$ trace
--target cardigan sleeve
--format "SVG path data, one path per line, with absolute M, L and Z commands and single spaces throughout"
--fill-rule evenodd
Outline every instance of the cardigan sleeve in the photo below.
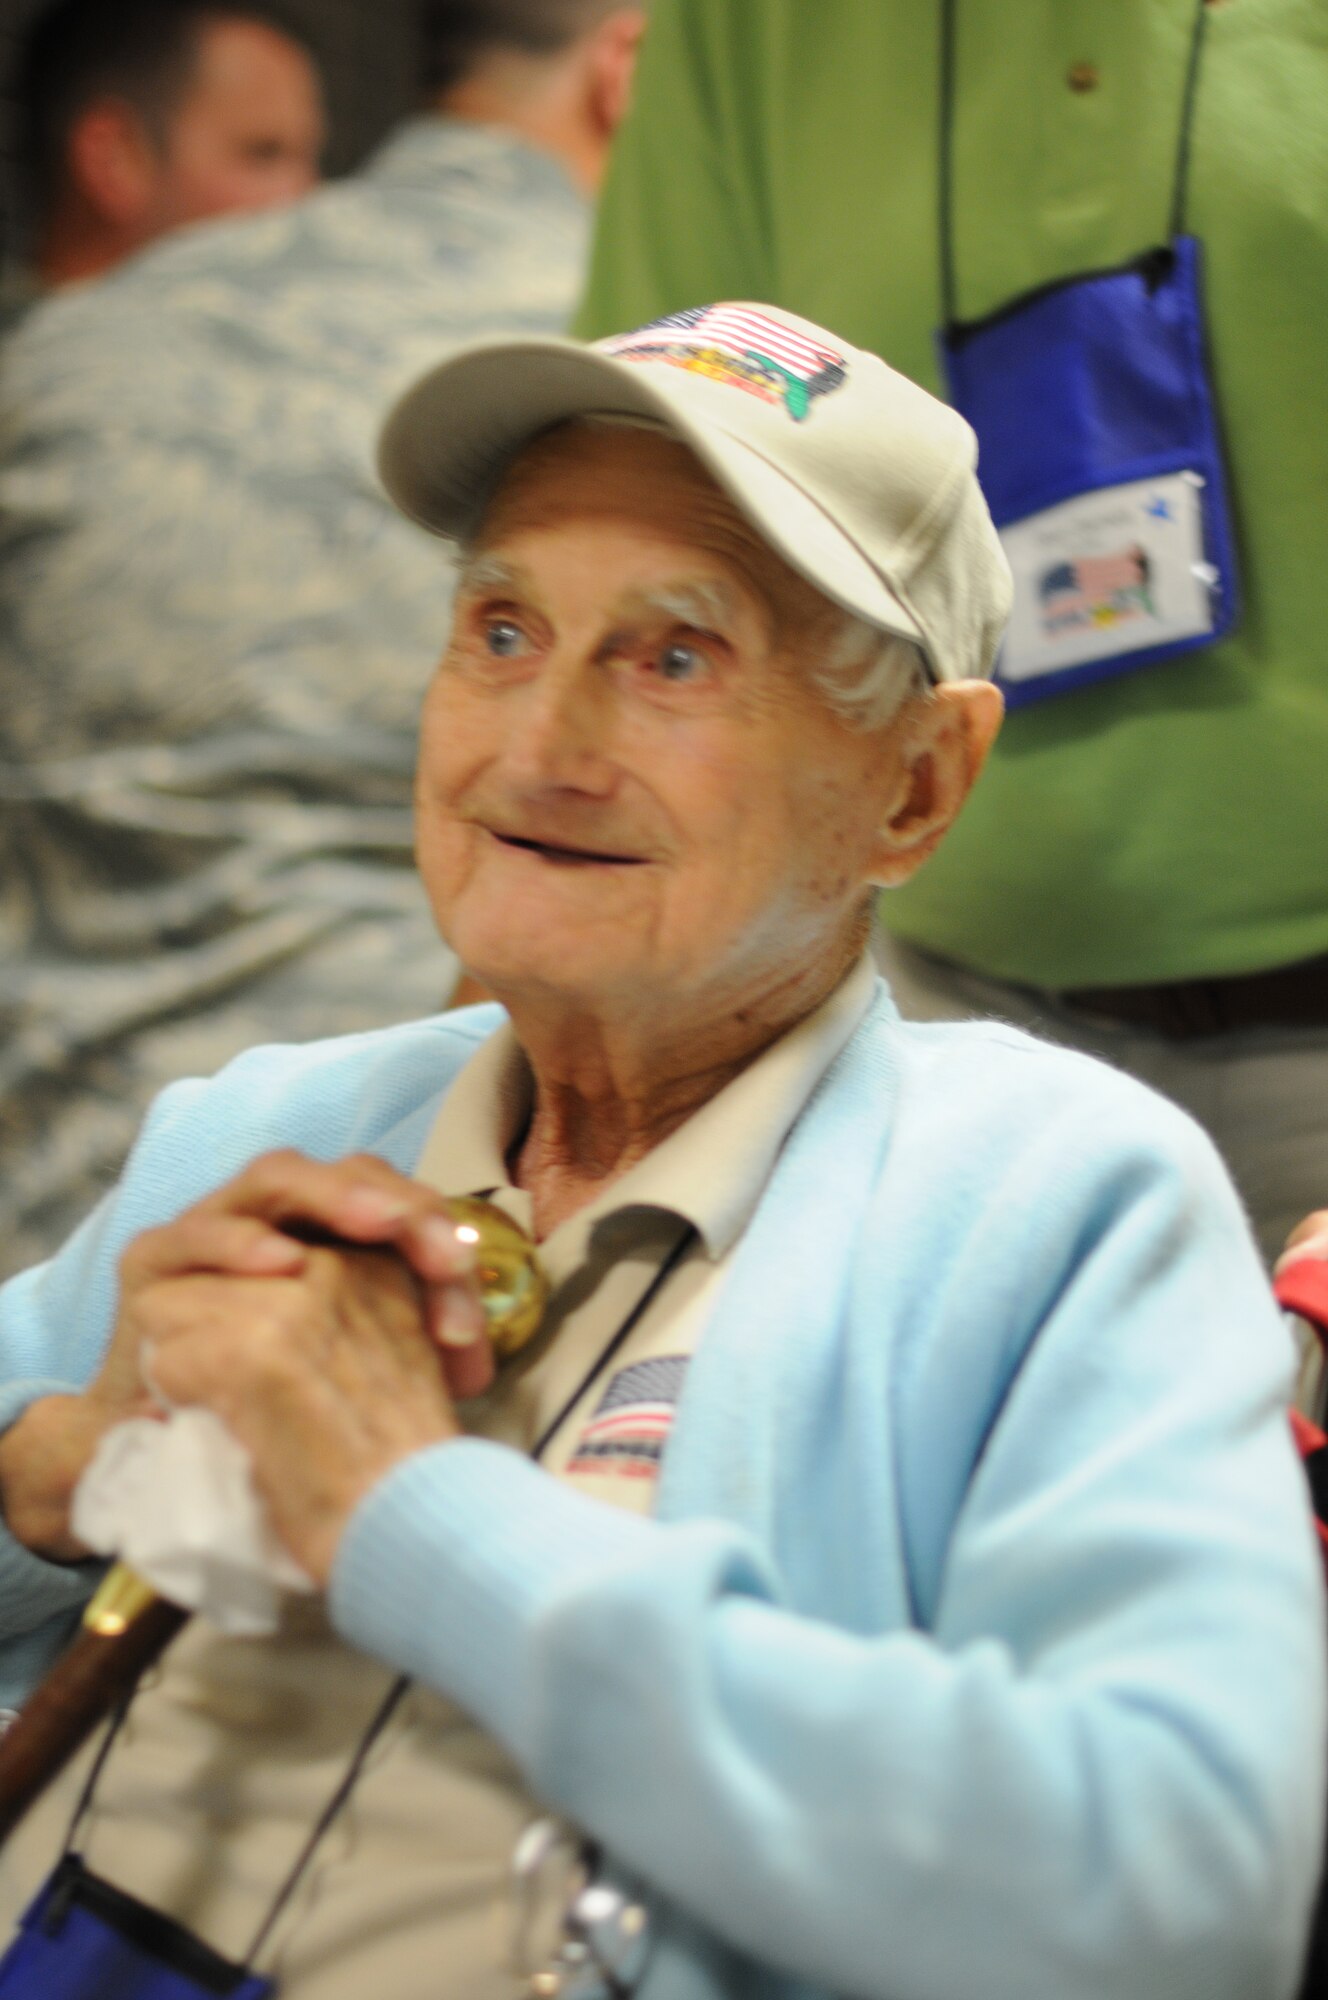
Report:
M 1036 1188 L 985 1203 L 996 1237 L 983 1247 L 990 1278 L 963 1315 L 1014 1357 L 948 1535 L 927 1628 L 853 1632 L 798 1613 L 754 1537 L 717 1519 L 640 1520 L 590 1502 L 498 1445 L 463 1439 L 410 1458 L 362 1503 L 342 1543 L 331 1588 L 334 1617 L 345 1636 L 455 1697 L 512 1748 L 533 1788 L 605 1844 L 624 1867 L 740 1953 L 822 1989 L 889 2000 L 1117 1999 L 1125 1992 L 1201 2000 L 1276 2000 L 1293 1992 L 1318 1867 L 1324 1791 L 1324 1601 L 1303 1486 L 1284 1419 L 1289 1359 L 1226 1180 L 1198 1135 L 1169 1162 L 1096 1133 L 1079 1191 L 1045 1188 L 1060 1221 L 1035 1244 Z
M 408 1173 L 413 1166 L 441 1089 L 500 1016 L 491 1005 L 468 1013 L 299 1047 L 266 1047 L 247 1052 L 210 1079 L 187 1079 L 165 1090 L 151 1108 L 119 1184 L 53 1258 L 0 1286 L 0 1430 L 14 1423 L 35 1400 L 54 1393 L 77 1393 L 94 1377 L 116 1321 L 119 1255 L 133 1237 L 174 1217 L 270 1149 L 289 1145 L 326 1160 L 361 1150 L 375 1152 Z M 0 1520 L 0 1706 L 18 1703 L 66 1637 L 71 1618 L 90 1594 L 103 1564 L 49 1564 L 21 1546 Z
M 114 1320 L 115 1261 L 124 1233 L 113 1197 L 100 1205 L 53 1260 L 20 1275 L 0 1289 L 0 1430 L 10 1428 L 33 1403 L 49 1395 L 79 1393 L 95 1374 Z M 63 1644 L 71 1624 L 105 1567 L 100 1561 L 72 1564 L 49 1563 L 20 1544 L 0 1517 L 0 1704 L 17 1706 Z

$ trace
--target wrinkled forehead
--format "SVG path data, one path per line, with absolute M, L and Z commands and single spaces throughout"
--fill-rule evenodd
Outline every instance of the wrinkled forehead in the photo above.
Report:
M 483 501 L 474 539 L 479 542 L 504 529 L 511 522 L 546 512 L 555 516 L 569 505 L 606 515 L 667 514 L 678 499 L 688 503 L 713 496 L 713 509 L 731 519 L 736 531 L 758 539 L 686 443 L 660 422 L 607 415 L 574 416 L 540 432 L 521 445 L 498 470 Z
M 628 525 L 721 566 L 757 596 L 778 633 L 842 619 L 841 610 L 797 573 L 769 546 L 688 447 L 662 424 L 644 420 L 589 416 L 562 422 L 527 442 L 505 465 L 491 488 L 468 548 L 471 554 L 492 551 L 525 532 L 580 522 L 591 531 L 614 524 Z

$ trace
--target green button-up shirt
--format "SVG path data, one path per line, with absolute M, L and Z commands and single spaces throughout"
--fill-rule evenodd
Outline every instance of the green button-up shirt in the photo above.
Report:
M 1207 7 L 1185 224 L 1204 241 L 1213 370 L 1233 482 L 1246 603 L 1238 630 L 1219 646 L 1015 713 L 961 822 L 915 883 L 887 898 L 887 918 L 904 937 L 994 974 L 1055 987 L 1182 978 L 1284 964 L 1328 949 L 1328 570 L 1322 547 L 1328 511 L 1328 16 L 1319 0 L 1229 0 Z M 940 0 L 658 0 L 630 121 L 610 181 L 581 331 L 596 335 L 719 296 L 768 299 L 819 321 L 937 388 Z M 955 257 L 959 316 L 975 318 L 1034 285 L 1129 258 L 1165 238 L 1195 0 L 958 0 L 954 152 Z

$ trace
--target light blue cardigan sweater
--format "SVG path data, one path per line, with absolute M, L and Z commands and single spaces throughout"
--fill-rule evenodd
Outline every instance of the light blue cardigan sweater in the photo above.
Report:
M 330 1601 L 345 1637 L 456 1697 L 513 1750 L 533 1786 L 651 1886 L 661 1925 L 642 2000 L 846 1994 L 917 2000 L 1278 2000 L 1293 1991 L 1324 1813 L 1323 1602 L 1303 1489 L 1283 1415 L 1291 1357 L 1229 1185 L 1206 1140 L 1181 1114 L 1117 1074 L 994 1025 L 904 1026 L 883 992 L 790 1134 L 690 1371 L 651 1520 L 598 1506 L 503 1447 L 467 1439 L 411 1457 L 360 1506 L 340 1549 Z M 118 1193 L 55 1261 L 0 1293 L 6 1421 L 36 1394 L 85 1381 L 108 1334 L 118 1248 L 276 1144 L 331 1158 L 366 1148 L 410 1169 L 447 1083 L 497 1017 L 487 1009 L 333 1043 L 253 1052 L 211 1082 L 176 1086 L 156 1107 Z M 49 1649 L 88 1578 L 44 1564 L 9 1541 L 1 1552 L 3 1663 L 19 1685 Z

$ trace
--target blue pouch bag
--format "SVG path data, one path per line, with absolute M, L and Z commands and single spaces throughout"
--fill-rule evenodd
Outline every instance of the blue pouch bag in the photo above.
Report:
M 407 1676 L 396 1677 L 369 1721 L 340 1782 L 320 1814 L 260 1924 L 242 1964 L 227 1959 L 183 1925 L 88 1870 L 76 1848 L 77 1835 L 92 1807 L 99 1779 L 127 1715 L 129 1702 L 122 1703 L 103 1739 L 76 1804 L 57 1863 L 23 1915 L 12 1941 L 0 1960 L 0 2000 L 207 2000 L 275 2000 L 277 1981 L 254 1972 L 251 1967 L 304 1875 L 328 1830 L 353 1791 L 370 1750 L 408 1688 Z
M 205 2000 L 205 1996 L 225 1996 L 227 2000 L 268 2000 L 275 1990 L 271 1981 L 223 1958 L 181 1926 L 87 1871 L 76 1854 L 66 1854 L 23 1916 L 17 1936 L 0 1965 L 0 2000 Z
M 944 119 L 942 262 L 946 315 L 938 345 L 951 399 L 974 428 L 979 442 L 979 478 L 1015 576 L 1015 604 L 996 674 L 1011 707 L 1142 668 L 1212 643 L 1230 628 L 1239 612 L 1235 544 L 1204 330 L 1201 245 L 1180 229 L 1203 17 L 1198 6 L 1185 83 L 1169 242 L 1116 268 L 1075 275 L 1022 295 L 977 322 L 956 321 L 950 223 L 949 118 Z M 942 103 L 951 102 L 953 0 L 947 0 Z

